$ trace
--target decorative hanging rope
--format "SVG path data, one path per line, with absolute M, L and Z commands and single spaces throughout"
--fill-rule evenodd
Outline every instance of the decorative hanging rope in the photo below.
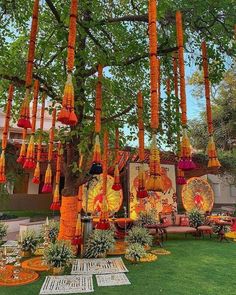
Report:
M 32 120 L 32 133 L 30 137 L 30 140 L 28 145 L 27 150 L 25 161 L 23 167 L 25 169 L 33 169 L 36 167 L 35 156 L 35 144 L 34 140 L 36 121 L 37 111 L 37 107 L 39 91 L 39 81 L 37 80 L 35 80 L 34 85 L 34 96 L 33 101 Z
M 101 131 L 101 120 L 102 100 L 102 81 L 103 73 L 102 75 L 103 67 L 99 63 L 98 68 L 98 79 L 96 89 L 95 111 L 95 131 L 96 135 L 95 138 L 95 142 L 93 154 L 93 162 L 89 173 L 93 175 L 97 175 L 102 173 L 103 172 L 102 168 L 101 159 L 101 151 L 100 144 L 99 135 Z
M 52 114 L 52 126 L 50 130 L 49 138 L 48 157 L 48 164 L 45 175 L 44 184 L 43 189 L 42 187 L 42 192 L 47 193 L 51 193 L 52 191 L 52 171 L 51 166 L 53 151 L 53 147 L 55 128 L 56 114 L 56 110 L 54 107 Z
M 120 176 L 119 167 L 119 130 L 120 129 L 116 128 L 116 132 L 115 145 L 115 162 L 114 179 L 114 183 L 112 187 L 113 190 L 117 191 L 121 190 Z
M 210 90 L 209 71 L 208 67 L 207 48 L 206 43 L 207 42 L 203 41 L 201 46 L 202 50 L 203 67 L 204 77 L 206 105 L 207 121 L 208 128 L 209 140 L 207 148 L 208 156 L 209 157 L 208 166 L 210 168 L 214 167 L 217 168 L 221 167 L 220 163 L 217 156 L 217 153 L 213 136 L 213 129 L 212 114 L 210 96 Z
M 82 243 L 82 232 L 81 215 L 82 206 L 83 190 L 83 185 L 79 186 L 78 195 L 77 212 L 78 212 L 76 226 L 75 235 L 73 239 L 72 240 L 72 245 L 81 245 Z
M 69 34 L 68 41 L 67 64 L 67 72 L 68 72 L 66 85 L 65 86 L 62 104 L 62 108 L 59 113 L 58 117 L 58 121 L 59 121 L 63 124 L 73 126 L 77 124 L 78 122 L 77 116 L 76 116 L 74 108 L 74 89 L 72 79 L 72 73 L 74 66 L 75 47 L 76 37 L 76 28 L 77 16 L 78 4 L 78 0 L 71 0 L 70 15 Z
M 191 170 L 195 168 L 196 167 L 192 160 L 191 153 L 191 147 L 189 139 L 187 133 L 187 111 L 186 98 L 185 79 L 185 75 L 184 52 L 183 32 L 182 25 L 182 15 L 180 11 L 176 11 L 176 20 L 177 38 L 178 52 L 179 62 L 180 84 L 180 96 L 181 102 L 180 100 L 181 110 L 181 119 L 183 131 L 183 135 L 181 145 L 181 157 L 178 164 L 178 167 L 183 170 Z
M 26 155 L 26 142 L 27 130 L 28 129 L 24 128 L 22 134 L 22 143 L 21 145 L 19 157 L 18 156 L 17 162 L 21 164 L 23 166 L 25 161 Z
M 61 163 L 62 151 L 63 153 L 61 142 L 59 142 L 58 145 L 57 155 L 56 168 L 55 186 L 53 197 L 53 201 L 50 207 L 50 210 L 57 211 L 55 210 L 60 210 L 60 200 L 59 187 L 60 183 L 61 167 Z
M 40 183 L 40 163 L 41 159 L 42 143 L 42 134 L 44 126 L 44 120 L 45 106 L 46 92 L 43 92 L 42 99 L 41 109 L 40 122 L 40 133 L 38 141 L 37 150 L 37 162 L 32 181 L 33 183 L 38 184 Z
M 30 111 L 29 107 L 30 99 L 30 89 L 32 85 L 32 81 L 34 64 L 35 50 L 36 44 L 36 40 L 38 29 L 38 24 L 39 4 L 39 0 L 35 0 L 34 2 L 32 18 L 30 37 L 30 39 L 28 51 L 28 56 L 26 70 L 26 84 L 25 82 L 26 90 L 24 99 L 20 112 L 20 117 L 17 124 L 18 127 L 27 128 L 31 128 L 32 126 L 30 120 Z
M 5 116 L 5 121 L 2 138 L 2 150 L 0 158 L 0 183 L 4 183 L 6 182 L 5 167 L 5 153 L 7 145 L 7 141 L 9 128 L 10 119 L 11 111 L 13 97 L 14 87 L 12 83 L 9 87 L 8 93 L 8 97 Z
M 144 131 L 143 112 L 143 97 L 141 91 L 139 91 L 138 94 L 137 104 L 138 106 L 138 125 L 139 133 L 138 131 L 139 145 L 139 159 L 141 163 L 139 167 L 138 176 L 138 184 L 137 197 L 140 198 L 144 198 L 148 196 L 148 194 L 145 188 L 145 183 L 146 179 L 145 175 L 144 164 L 145 153 L 144 148 Z
M 102 186 L 103 192 L 103 196 L 101 208 L 100 217 L 99 221 L 96 227 L 97 229 L 106 230 L 110 228 L 109 217 L 109 212 L 107 200 L 107 186 L 108 166 L 108 135 L 109 137 L 107 129 L 104 133 L 104 143 L 103 150 L 104 148 L 103 157 L 103 173 L 102 178 L 103 176 L 103 188 Z

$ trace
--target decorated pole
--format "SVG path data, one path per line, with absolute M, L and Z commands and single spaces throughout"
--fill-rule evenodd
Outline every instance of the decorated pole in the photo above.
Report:
M 25 95 L 22 106 L 21 107 L 20 113 L 20 117 L 18 121 L 17 126 L 20 127 L 27 129 L 28 128 L 32 128 L 32 126 L 30 120 L 30 111 L 29 107 L 30 99 L 30 95 L 32 83 L 33 74 L 34 62 L 35 54 L 36 40 L 38 29 L 38 24 L 39 4 L 39 0 L 35 0 L 34 2 L 32 19 L 30 37 L 29 47 L 28 52 L 28 56 L 26 70 L 26 78 L 25 82 L 26 90 Z
M 108 166 L 108 132 L 107 129 L 104 133 L 104 143 L 103 150 L 104 148 L 103 157 L 103 173 L 102 177 L 103 183 L 102 187 L 103 191 L 103 196 L 101 208 L 100 217 L 99 221 L 96 227 L 97 229 L 106 230 L 110 228 L 109 217 L 109 211 L 107 199 L 107 186 Z
M 32 181 L 33 183 L 38 184 L 40 183 L 40 163 L 41 159 L 42 143 L 42 134 L 44 126 L 44 122 L 45 104 L 46 94 L 47 93 L 43 92 L 42 99 L 41 107 L 40 124 L 40 133 L 37 146 L 37 161 L 36 166 L 34 171 L 34 175 Z
M 35 160 L 35 144 L 34 139 L 36 123 L 37 109 L 38 98 L 39 92 L 39 81 L 37 80 L 35 80 L 34 85 L 34 96 L 33 101 L 32 120 L 32 132 L 30 138 L 29 144 L 28 144 L 26 156 L 23 168 L 28 169 L 34 169 L 36 165 Z
M 89 173 L 93 175 L 98 175 L 102 173 L 103 172 L 101 160 L 101 149 L 100 144 L 99 135 L 101 131 L 101 121 L 102 101 L 102 86 L 103 68 L 101 64 L 99 64 L 98 67 L 98 79 L 96 87 L 95 111 L 95 134 L 96 132 L 95 138 L 95 142 L 93 154 L 93 160 L 91 168 Z
M 149 14 L 148 12 L 149 20 L 149 43 L 150 65 L 150 77 L 151 99 L 151 119 L 152 137 L 152 141 L 150 153 L 149 167 L 150 169 L 150 175 L 146 183 L 146 189 L 149 191 L 163 191 L 163 182 L 161 176 L 161 172 L 159 151 L 157 147 L 156 136 L 159 125 L 159 98 L 160 92 L 158 83 L 160 75 L 160 62 L 157 56 L 157 9 L 156 0 L 149 0 Z
M 63 124 L 72 126 L 76 125 L 78 121 L 74 108 L 74 89 L 72 79 L 72 74 L 74 67 L 75 48 L 76 36 L 76 28 L 77 16 L 78 4 L 78 0 L 71 0 L 70 14 L 69 33 L 68 41 L 67 62 L 67 79 L 64 91 L 63 99 L 62 104 L 62 108 L 59 113 L 58 117 L 58 121 L 59 121 Z
M 183 134 L 181 144 L 181 156 L 178 165 L 179 168 L 183 170 L 191 170 L 195 168 L 196 167 L 193 161 L 192 161 L 190 141 L 187 134 L 187 105 L 186 98 L 185 79 L 185 75 L 184 52 L 183 30 L 182 25 L 182 15 L 180 11 L 176 11 L 176 20 L 177 38 L 178 54 L 179 62 L 180 84 L 180 97 L 181 115 L 181 119 L 183 131 Z
M 7 106 L 6 107 L 5 121 L 2 138 L 2 150 L 0 158 L 0 183 L 4 183 L 6 182 L 5 167 L 5 154 L 7 145 L 7 141 L 9 128 L 10 119 L 11 111 L 13 97 L 14 87 L 12 83 L 9 87 L 8 94 Z
M 202 50 L 203 70 L 204 74 L 205 90 L 206 106 L 207 122 L 208 128 L 209 140 L 207 148 L 209 161 L 208 162 L 208 167 L 211 168 L 218 168 L 221 166 L 219 161 L 217 155 L 215 144 L 213 136 L 213 129 L 212 114 L 210 96 L 210 89 L 209 72 L 208 67 L 207 48 L 206 43 L 207 42 L 203 41 L 201 46 Z
M 50 131 L 49 137 L 48 156 L 48 164 L 45 175 L 44 184 L 42 190 L 42 192 L 47 193 L 51 193 L 52 191 L 52 170 L 51 165 L 53 153 L 53 148 L 55 131 L 56 113 L 56 109 L 54 108 L 52 112 L 52 125 Z
M 114 179 L 114 183 L 112 187 L 113 190 L 117 191 L 121 190 L 120 176 L 119 169 L 119 130 L 120 129 L 116 128 L 115 147 L 115 162 Z
M 53 197 L 53 201 L 50 207 L 50 210 L 56 211 L 60 210 L 60 198 L 59 187 L 60 183 L 61 167 L 61 163 L 62 151 L 63 153 L 61 142 L 59 142 L 58 145 L 57 155 L 56 166 L 56 172 L 55 183 L 55 187 Z
M 145 175 L 144 164 L 145 153 L 144 146 L 144 131 L 143 112 L 143 97 L 141 91 L 139 91 L 138 94 L 137 104 L 138 108 L 138 129 L 139 129 L 138 133 L 139 145 L 139 151 L 138 149 L 139 155 L 139 159 L 141 163 L 139 167 L 138 176 L 138 184 L 137 197 L 140 198 L 144 198 L 148 196 L 148 194 L 145 187 L 145 183 L 146 179 Z

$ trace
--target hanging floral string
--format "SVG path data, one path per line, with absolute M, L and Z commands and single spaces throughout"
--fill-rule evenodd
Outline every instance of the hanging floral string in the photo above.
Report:
M 181 111 L 181 123 L 182 121 L 183 134 L 181 144 L 181 157 L 178 164 L 178 167 L 183 170 L 191 170 L 195 168 L 196 167 L 192 160 L 191 153 L 191 148 L 190 141 L 187 134 L 187 114 L 186 97 L 185 80 L 185 76 L 184 53 L 183 33 L 182 24 L 182 15 L 180 11 L 176 11 L 176 18 L 177 38 L 178 52 L 179 62 L 180 84 L 180 95 L 181 103 L 180 101 Z
M 140 198 L 144 198 L 148 196 L 148 194 L 145 187 L 145 183 L 146 179 L 145 175 L 144 164 L 145 153 L 144 148 L 144 131 L 143 112 L 143 97 L 141 91 L 139 91 L 138 94 L 137 105 L 138 103 L 138 125 L 139 133 L 138 131 L 139 145 L 139 159 L 141 163 L 139 167 L 138 176 L 138 184 L 137 197 Z
M 52 126 L 50 130 L 49 138 L 48 157 L 48 164 L 45 175 L 44 184 L 43 189 L 42 187 L 42 192 L 47 193 L 51 193 L 52 191 L 52 171 L 51 166 L 53 151 L 53 147 L 55 128 L 56 114 L 56 110 L 54 107 L 52 114 Z
M 101 159 L 101 149 L 100 144 L 99 135 L 101 131 L 101 121 L 102 101 L 102 81 L 103 73 L 102 75 L 103 67 L 99 63 L 98 68 L 98 79 L 96 89 L 95 111 L 95 131 L 96 135 L 95 138 L 95 142 L 93 154 L 93 161 L 92 166 L 89 173 L 93 175 L 97 175 L 102 173 L 103 172 L 102 168 Z
M 27 130 L 28 129 L 24 128 L 22 134 L 22 142 L 20 150 L 19 157 L 18 156 L 17 162 L 21 164 L 23 166 L 25 161 L 26 155 L 26 142 Z
M 4 183 L 6 182 L 5 167 L 5 153 L 7 145 L 7 140 L 9 128 L 10 119 L 11 111 L 13 97 L 14 87 L 12 83 L 9 87 L 8 94 L 7 106 L 6 107 L 5 121 L 2 138 L 2 150 L 0 158 L 0 183 Z
M 37 150 L 37 163 L 35 168 L 34 175 L 32 181 L 33 183 L 38 184 L 40 183 L 40 163 L 41 159 L 42 143 L 42 134 L 44 126 L 44 122 L 45 104 L 46 94 L 47 93 L 43 92 L 42 99 L 41 109 L 40 122 L 40 133 L 38 141 Z
M 58 145 L 57 153 L 56 168 L 55 186 L 53 197 L 53 201 L 50 207 L 50 210 L 56 211 L 60 210 L 60 200 L 59 187 L 60 183 L 61 167 L 62 148 L 61 142 L 59 142 Z
M 103 196 L 101 208 L 100 217 L 99 221 L 97 225 L 97 229 L 106 230 L 110 228 L 109 217 L 109 211 L 107 199 L 107 186 L 108 166 L 108 133 L 107 129 L 104 133 L 104 143 L 103 150 L 104 148 L 103 157 L 103 173 L 102 177 L 103 181 L 103 187 L 102 185 L 103 191 Z
M 30 137 L 30 140 L 28 145 L 27 150 L 25 161 L 23 167 L 23 168 L 28 169 L 34 169 L 36 165 L 35 160 L 35 144 L 34 140 L 36 121 L 37 111 L 37 107 L 39 91 L 39 81 L 37 80 L 35 80 L 34 85 L 34 96 L 33 101 L 32 120 L 32 133 Z
M 82 228 L 81 217 L 82 203 L 83 191 L 83 187 L 82 184 L 79 188 L 78 195 L 77 212 L 78 212 L 76 225 L 76 229 L 74 238 L 72 240 L 72 245 L 77 246 L 82 244 Z
M 78 0 L 71 0 L 70 14 L 69 35 L 68 40 L 67 63 L 67 81 L 65 86 L 62 104 L 62 108 L 59 113 L 58 117 L 58 121 L 59 121 L 64 124 L 72 126 L 76 125 L 78 121 L 77 117 L 74 110 L 74 89 L 72 79 L 72 73 L 74 66 L 75 47 L 76 37 L 76 24 L 77 18 Z
M 25 96 L 21 108 L 20 113 L 20 117 L 17 124 L 18 127 L 27 128 L 31 128 L 32 126 L 30 120 L 30 111 L 29 107 L 30 99 L 30 90 L 32 83 L 33 72 L 36 42 L 37 33 L 38 29 L 38 22 L 39 4 L 39 0 L 35 0 L 34 2 L 32 18 L 30 37 L 29 47 L 28 52 L 28 56 L 26 70 L 26 80 L 25 84 L 26 88 Z
M 119 130 L 120 129 L 116 128 L 116 132 L 115 147 L 115 162 L 114 179 L 114 183 L 112 187 L 113 190 L 117 191 L 121 190 L 120 176 L 119 167 Z
M 213 129 L 212 114 L 210 96 L 210 90 L 209 71 L 208 67 L 207 48 L 206 43 L 207 42 L 203 41 L 201 46 L 202 50 L 203 68 L 204 75 L 205 89 L 206 106 L 207 120 L 209 139 L 209 140 L 207 148 L 209 160 L 208 163 L 208 167 L 211 168 L 213 167 L 218 168 L 221 166 L 217 156 L 217 153 L 213 136 Z

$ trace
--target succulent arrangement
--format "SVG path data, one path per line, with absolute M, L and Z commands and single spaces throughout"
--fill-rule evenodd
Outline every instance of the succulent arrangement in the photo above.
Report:
M 71 259 L 75 258 L 74 257 L 73 251 L 69 243 L 68 243 L 64 241 L 57 241 L 54 243 L 52 243 L 45 249 L 44 254 L 44 259 L 49 266 L 57 268 L 65 267 L 71 263 Z
M 204 216 L 203 212 L 200 211 L 196 209 L 191 210 L 188 214 L 189 222 L 190 226 L 196 228 L 204 224 L 205 217 Z
M 150 209 L 152 210 L 142 211 L 138 214 L 137 223 L 138 225 L 142 226 L 146 225 L 155 224 L 158 222 L 156 217 L 157 215 L 157 210 L 155 209 Z
M 142 246 L 151 246 L 152 244 L 152 237 L 149 233 L 149 231 L 145 228 L 138 226 L 134 226 L 129 230 L 128 235 L 126 238 L 126 242 L 127 241 L 129 245 L 137 243 L 141 245 Z
M 39 242 L 39 237 L 37 237 L 34 231 L 30 231 L 28 230 L 23 233 L 21 246 L 21 250 L 25 252 L 29 252 L 34 253 Z
M 125 255 L 126 259 L 136 262 L 141 261 L 139 260 L 147 255 L 147 254 L 143 246 L 139 243 L 131 243 L 126 250 L 126 254 Z
M 91 234 L 88 239 L 85 249 L 84 255 L 82 255 L 86 258 L 95 258 L 101 256 L 105 256 L 108 250 L 112 249 L 114 246 L 115 242 L 114 235 L 114 231 L 112 230 L 103 230 L 95 229 Z
M 1 222 L 0 223 L 0 242 L 7 234 L 7 225 L 5 223 Z

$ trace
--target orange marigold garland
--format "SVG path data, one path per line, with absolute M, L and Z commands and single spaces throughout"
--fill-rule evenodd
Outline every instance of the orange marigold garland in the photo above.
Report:
M 27 128 L 31 128 L 32 126 L 30 120 L 30 111 L 29 107 L 30 97 L 30 88 L 32 84 L 34 61 L 35 54 L 36 40 L 38 28 L 38 22 L 39 4 L 39 0 L 35 0 L 34 3 L 33 10 L 31 27 L 30 38 L 28 53 L 28 57 L 26 69 L 26 91 L 23 103 L 21 107 L 20 113 L 20 117 L 17 124 L 18 127 Z
M 48 155 L 48 164 L 45 175 L 44 185 L 42 189 L 42 192 L 47 193 L 51 193 L 52 191 L 52 172 L 51 165 L 53 150 L 54 135 L 55 129 L 56 114 L 56 110 L 54 107 L 52 114 L 52 126 L 50 130 L 49 140 Z
M 218 168 L 221 166 L 219 161 L 217 155 L 215 144 L 213 137 L 213 129 L 212 114 L 210 96 L 210 89 L 209 72 L 208 67 L 207 48 L 206 43 L 204 40 L 202 43 L 202 49 L 203 69 L 204 74 L 205 90 L 206 106 L 207 120 L 209 139 L 209 140 L 207 148 L 209 160 L 208 163 L 208 167 L 211 168 L 213 167 Z
M 74 89 L 72 79 L 72 73 L 74 66 L 75 45 L 76 39 L 76 21 L 77 17 L 78 1 L 76 0 L 71 0 L 70 14 L 69 35 L 68 39 L 67 70 L 68 71 L 67 80 L 64 91 L 63 99 L 62 104 L 62 108 L 59 113 L 58 117 L 58 121 L 59 121 L 63 124 L 69 125 L 72 126 L 76 125 L 78 122 L 77 116 L 76 116 L 74 108 Z
M 42 142 L 42 134 L 44 125 L 44 121 L 45 105 L 46 94 L 47 93 L 43 92 L 42 99 L 41 109 L 40 122 L 40 132 L 41 132 L 39 136 L 37 147 L 37 162 L 32 181 L 33 183 L 38 184 L 40 183 L 40 162 L 41 158 Z
M 109 217 L 109 212 L 107 200 L 107 185 L 108 165 L 108 131 L 106 130 L 104 134 L 104 142 L 103 165 L 103 176 L 102 174 L 103 180 L 103 198 L 101 207 L 100 218 L 98 223 L 96 227 L 97 229 L 106 230 L 110 228 Z
M 181 157 L 178 164 L 178 168 L 184 170 L 191 170 L 195 168 L 196 167 L 193 161 L 192 160 L 191 151 L 191 147 L 189 139 L 187 133 L 187 114 L 186 97 L 185 80 L 185 76 L 184 53 L 183 31 L 182 26 L 182 15 L 180 11 L 176 11 L 176 18 L 177 38 L 178 52 L 179 62 L 180 84 L 181 114 L 181 119 L 183 130 L 183 135 L 181 145 Z
M 0 183 L 4 183 L 6 182 L 5 167 L 5 151 L 7 146 L 8 128 L 9 130 L 10 117 L 12 104 L 14 88 L 13 84 L 12 83 L 9 87 L 8 94 L 7 106 L 6 108 L 5 121 L 2 138 L 2 150 L 0 158 Z
M 19 157 L 18 156 L 17 162 L 21 164 L 23 166 L 25 161 L 26 155 L 26 143 L 27 129 L 25 128 L 23 129 L 22 138 L 22 143 L 21 145 Z
M 39 90 L 39 81 L 37 80 L 35 80 L 34 87 L 34 97 L 33 101 L 32 120 L 32 134 L 31 134 L 29 143 L 27 149 L 26 158 L 24 163 L 23 168 L 28 169 L 34 169 L 36 165 L 35 160 L 35 149 L 34 136 L 36 123 L 37 109 L 38 98 Z
M 82 243 L 82 232 L 81 215 L 82 206 L 83 190 L 83 186 L 82 184 L 79 188 L 78 192 L 78 196 L 77 211 L 78 213 L 76 225 L 76 229 L 74 238 L 72 240 L 72 245 L 81 245 Z
M 138 107 L 138 128 L 139 130 L 138 134 L 139 142 L 139 159 L 141 163 L 140 167 L 139 165 L 138 180 L 138 184 L 137 197 L 140 198 L 144 198 L 148 196 L 148 194 L 146 190 L 145 185 L 146 177 L 145 179 L 144 160 L 145 155 L 144 146 L 144 132 L 143 113 L 143 99 L 141 91 L 140 92 L 139 90 L 137 103 Z
M 115 154 L 116 160 L 114 174 L 114 183 L 112 187 L 113 190 L 117 191 L 121 190 L 120 176 L 119 167 L 119 130 L 117 127 L 116 132 L 115 149 L 116 156 Z
M 50 210 L 57 211 L 55 210 L 60 210 L 60 198 L 59 189 L 60 181 L 61 169 L 61 165 L 62 149 L 61 142 L 59 142 L 58 145 L 57 155 L 56 168 L 55 186 L 53 197 L 53 201 L 50 207 Z
M 95 111 L 95 133 L 96 133 L 94 149 L 93 156 L 93 162 L 89 173 L 93 175 L 97 175 L 102 173 L 103 172 L 102 168 L 101 159 L 101 152 L 99 136 L 101 129 L 101 120 L 102 100 L 102 75 L 103 67 L 99 63 L 98 68 L 98 79 L 96 89 Z

